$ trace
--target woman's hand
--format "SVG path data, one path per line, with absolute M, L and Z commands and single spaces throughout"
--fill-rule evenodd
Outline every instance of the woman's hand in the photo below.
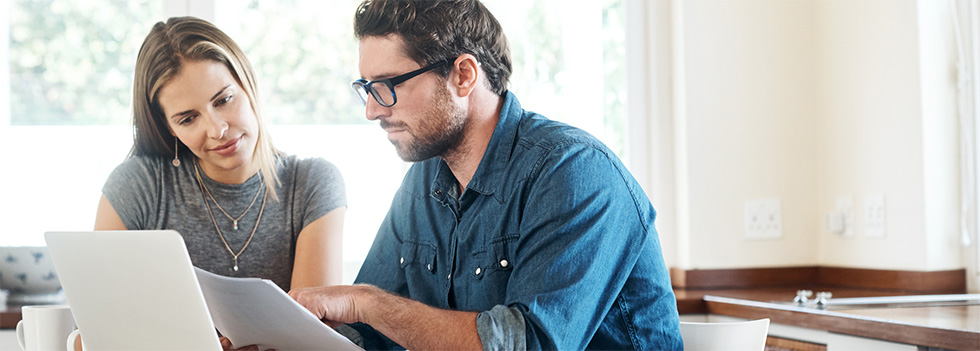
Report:
M 233 347 L 231 341 L 226 337 L 218 337 L 223 350 L 226 351 L 257 351 L 259 350 L 257 345 L 250 345 L 237 349 Z M 265 351 L 275 351 L 274 349 Z

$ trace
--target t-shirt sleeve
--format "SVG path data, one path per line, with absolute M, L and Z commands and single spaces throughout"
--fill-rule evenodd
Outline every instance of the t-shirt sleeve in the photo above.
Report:
M 347 200 L 344 179 L 338 168 L 331 163 L 321 158 L 311 158 L 303 161 L 297 174 L 297 180 L 296 199 L 302 199 L 306 203 L 302 215 L 302 227 L 304 228 L 311 223 L 337 208 L 347 206 Z
M 138 157 L 133 157 L 128 159 L 114 169 L 103 186 L 102 192 L 121 219 L 128 230 L 152 229 L 152 223 L 157 223 L 158 194 L 160 190 L 149 161 Z

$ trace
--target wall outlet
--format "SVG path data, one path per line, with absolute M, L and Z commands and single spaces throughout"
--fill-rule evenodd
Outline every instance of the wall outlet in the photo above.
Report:
M 781 208 L 779 199 L 758 199 L 744 202 L 744 209 L 745 237 L 748 239 L 772 239 L 782 237 Z
M 865 229 L 864 233 L 866 237 L 873 238 L 881 238 L 885 237 L 885 203 L 883 195 L 867 195 L 864 199 L 864 221 Z

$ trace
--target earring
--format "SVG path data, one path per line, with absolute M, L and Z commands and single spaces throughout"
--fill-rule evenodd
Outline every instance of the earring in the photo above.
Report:
M 172 162 L 173 166 L 175 167 L 179 167 L 181 163 L 178 157 L 179 153 L 178 152 L 178 141 L 179 141 L 175 136 L 175 149 L 174 147 L 175 152 L 175 156 Z

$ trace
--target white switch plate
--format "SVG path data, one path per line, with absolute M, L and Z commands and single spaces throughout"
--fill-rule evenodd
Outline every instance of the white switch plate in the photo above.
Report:
M 842 234 L 844 228 L 843 215 L 839 212 L 835 210 L 829 213 L 826 219 L 827 229 L 831 232 L 835 234 Z
M 781 208 L 779 199 L 759 199 L 746 201 L 744 205 L 745 238 L 749 239 L 772 239 L 782 237 Z
M 864 199 L 864 212 L 865 236 L 871 238 L 885 238 L 885 201 L 883 195 L 867 195 Z
M 853 201 L 851 197 L 838 197 L 836 205 L 836 211 L 839 213 L 843 227 L 843 230 L 840 234 L 844 237 L 853 237 L 856 233 Z

